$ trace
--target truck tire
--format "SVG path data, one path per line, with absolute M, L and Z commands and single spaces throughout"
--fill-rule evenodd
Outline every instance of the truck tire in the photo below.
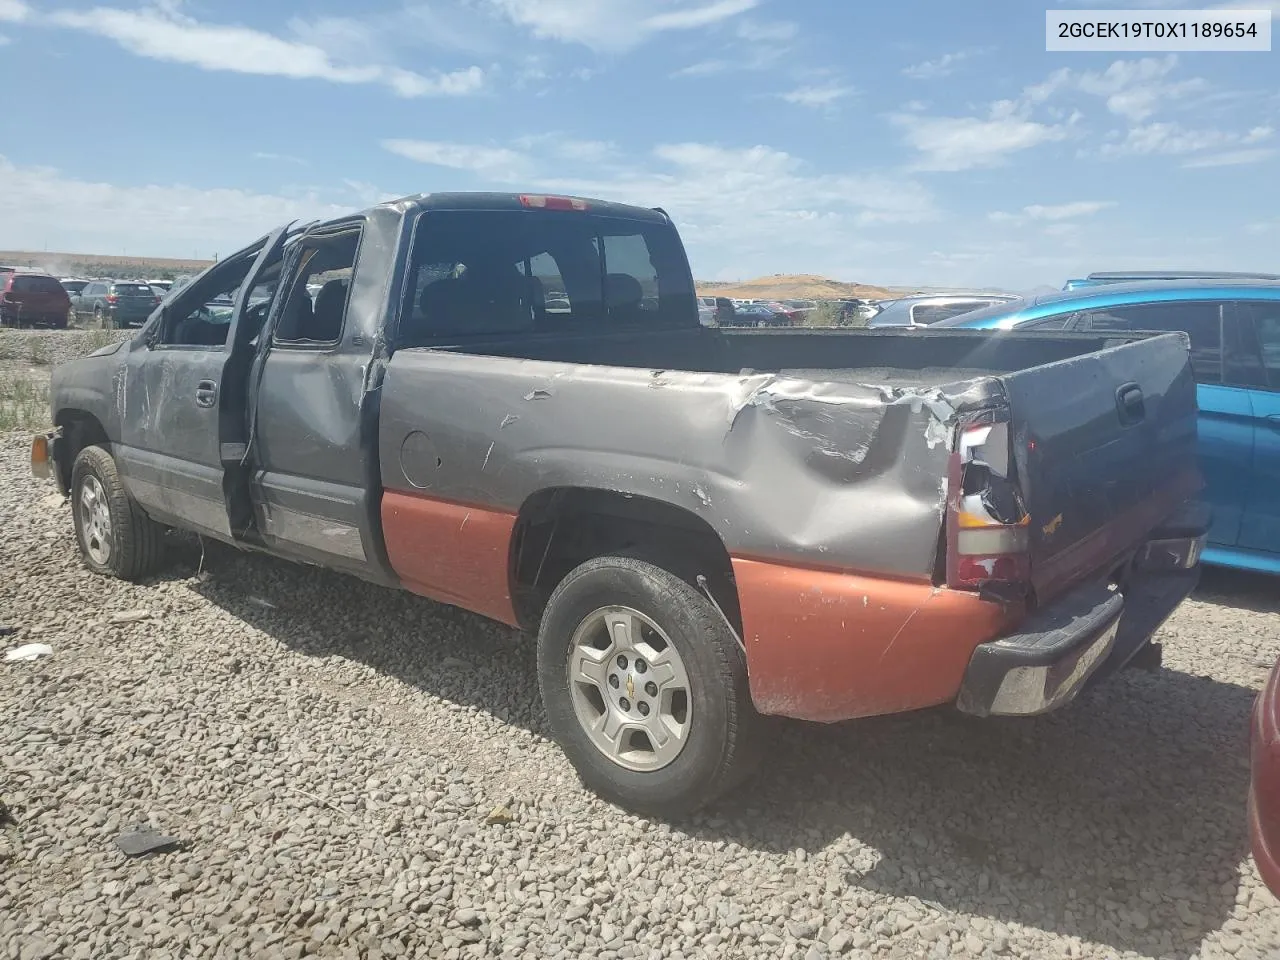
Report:
M 163 560 L 163 526 L 151 519 L 125 490 L 111 454 L 101 446 L 88 446 L 81 450 L 73 464 L 71 482 L 71 499 L 76 537 L 85 565 L 94 572 L 134 581 L 143 579 L 158 570 Z
M 749 775 L 759 738 L 753 735 L 758 719 L 750 700 L 744 654 L 718 610 L 689 583 L 653 563 L 617 556 L 593 559 L 572 570 L 554 591 L 543 614 L 537 646 L 540 691 L 553 733 L 585 785 L 604 798 L 631 810 L 668 817 L 683 816 L 715 799 Z

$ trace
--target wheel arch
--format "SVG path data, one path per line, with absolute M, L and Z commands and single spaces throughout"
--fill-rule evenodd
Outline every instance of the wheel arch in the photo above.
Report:
M 58 480 L 61 489 L 70 491 L 72 467 L 81 450 L 90 445 L 109 445 L 109 436 L 101 420 L 91 412 L 78 408 L 63 408 L 55 414 L 54 425 L 61 429 L 64 455 L 57 458 Z
M 600 488 L 565 486 L 541 489 L 525 499 L 520 508 L 512 531 L 509 570 L 510 594 L 517 621 L 524 630 L 536 630 L 547 601 L 562 579 L 579 564 L 600 556 L 619 555 L 642 559 L 660 566 L 704 592 L 699 576 L 705 578 L 705 585 L 739 637 L 743 634 L 740 607 L 729 551 L 714 528 L 695 513 L 664 501 Z

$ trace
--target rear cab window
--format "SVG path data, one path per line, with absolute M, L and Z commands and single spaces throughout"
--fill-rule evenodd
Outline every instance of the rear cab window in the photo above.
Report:
M 672 223 L 576 211 L 427 210 L 417 224 L 398 339 L 400 346 L 424 345 L 443 338 L 484 337 L 564 331 L 585 332 L 634 327 L 695 327 L 698 323 L 693 283 L 679 238 Z

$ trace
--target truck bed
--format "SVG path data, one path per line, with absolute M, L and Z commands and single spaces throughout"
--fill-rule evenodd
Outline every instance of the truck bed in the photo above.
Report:
M 1196 405 L 1185 336 L 1114 336 L 1072 333 L 992 334 L 981 331 L 697 331 L 542 337 L 401 350 L 392 355 L 382 392 L 379 448 L 384 487 L 464 504 L 490 504 L 515 515 L 540 490 L 587 487 L 671 504 L 698 517 L 719 535 L 731 555 L 924 581 L 938 581 L 940 537 L 955 433 L 962 419 L 979 415 L 1010 419 L 1020 482 L 1031 516 L 1038 589 L 1048 595 L 1117 558 L 1195 489 L 1186 469 L 1194 460 Z M 1132 388 L 1144 402 L 1142 423 L 1125 426 L 1118 411 L 1119 391 Z M 431 410 L 432 434 L 422 432 L 423 410 Z
M 791 329 L 746 330 L 702 328 L 685 330 L 592 334 L 564 334 L 439 346 L 435 349 L 489 356 L 571 363 L 736 375 L 763 372 L 804 379 L 920 388 L 1031 368 L 1101 350 L 1122 340 L 1092 333 L 1060 333 L 994 337 L 985 331 L 957 330 L 928 331 Z

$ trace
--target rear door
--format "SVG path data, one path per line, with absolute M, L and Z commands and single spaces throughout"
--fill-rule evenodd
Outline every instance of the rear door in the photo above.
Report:
M 278 248 L 283 229 L 220 262 L 187 287 L 155 317 L 129 352 L 123 387 L 116 401 L 120 407 L 122 441 L 114 451 L 128 490 L 155 518 L 228 540 L 232 535 L 223 489 L 222 410 L 224 395 L 223 383 L 238 320 L 234 315 L 227 324 L 216 322 L 206 304 L 219 294 L 236 292 L 242 285 L 252 284 L 263 262 Z M 243 398 L 232 395 L 226 399 L 243 406 Z
M 1195 463 L 1196 427 L 1196 388 L 1188 363 L 1185 337 L 1160 336 L 1112 347 L 1060 362 L 1001 376 L 1009 400 L 1017 468 L 1030 519 L 1030 544 L 1033 584 L 1042 600 L 1057 594 L 1081 578 L 1104 573 L 1199 488 L 1200 482 Z
M 1244 498 L 1244 513 L 1238 547 L 1280 555 L 1280 303 L 1270 302 L 1238 303 L 1250 362 L 1234 370 L 1229 369 L 1228 374 L 1249 385 L 1248 395 L 1251 406 L 1254 447 L 1252 468 L 1241 475 Z
M 1201 497 L 1212 509 L 1213 518 L 1208 540 L 1219 546 L 1235 546 L 1240 536 L 1248 476 L 1252 468 L 1255 441 L 1249 390 L 1223 378 L 1223 343 L 1232 344 L 1238 338 L 1237 319 L 1221 301 L 1187 301 L 1117 307 L 1091 311 L 1083 317 L 1082 328 L 1094 331 L 1116 331 L 1163 330 L 1187 333 L 1191 341 L 1191 364 L 1198 387 L 1198 456 L 1205 487 Z

